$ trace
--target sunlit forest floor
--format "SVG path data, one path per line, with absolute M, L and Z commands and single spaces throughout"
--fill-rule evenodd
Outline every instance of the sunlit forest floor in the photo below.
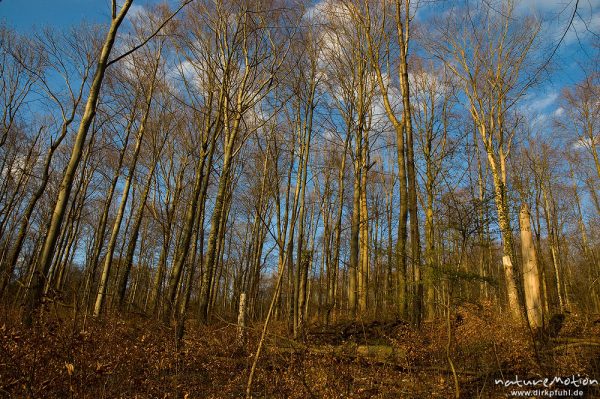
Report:
M 340 322 L 327 326 L 314 322 L 301 339 L 290 340 L 285 323 L 275 321 L 270 327 L 265 349 L 260 358 L 252 390 L 254 398 L 453 398 L 458 390 L 461 398 L 504 398 L 512 389 L 496 385 L 494 379 L 520 379 L 576 375 L 600 378 L 600 320 L 569 314 L 556 337 L 533 340 L 530 332 L 510 325 L 490 307 L 459 307 L 451 319 L 441 319 L 425 323 L 419 331 L 399 319 L 356 322 Z M 177 345 L 173 329 L 140 315 L 111 315 L 99 320 L 70 315 L 51 306 L 32 328 L 22 327 L 16 312 L 0 310 L 0 398 L 236 398 L 245 396 L 246 383 L 262 327 L 259 322 L 247 328 L 247 339 L 241 345 L 237 338 L 236 325 L 221 318 L 206 326 L 189 319 L 183 341 Z M 600 397 L 600 389 L 586 387 L 584 398 Z

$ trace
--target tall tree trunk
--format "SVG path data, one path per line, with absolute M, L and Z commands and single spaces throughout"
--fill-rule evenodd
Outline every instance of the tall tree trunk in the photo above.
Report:
M 109 213 L 116 187 L 121 171 L 135 117 L 137 105 L 137 95 L 132 109 L 132 113 L 127 123 L 126 131 L 126 135 L 123 143 L 123 147 L 119 154 L 119 156 L 109 188 L 106 197 L 103 209 L 96 229 L 92 246 L 92 252 L 89 258 L 86 258 L 85 283 L 82 304 L 87 312 L 89 299 L 91 295 L 97 268 L 99 263 L 100 255 L 104 242 Z
M 122 308 L 125 303 L 125 297 L 127 285 L 132 266 L 140 229 L 142 222 L 147 199 L 151 188 L 155 169 L 158 162 L 157 160 L 153 162 L 147 177 L 147 180 L 136 212 L 134 216 L 131 232 L 129 233 L 130 239 L 126 250 L 122 274 L 120 275 L 117 288 L 118 302 L 120 308 Z
M 150 314 L 155 315 L 159 309 L 159 305 L 162 288 L 164 282 L 164 278 L 167 268 L 167 260 L 169 252 L 173 230 L 173 224 L 176 210 L 182 190 L 185 167 L 181 166 L 177 176 L 174 191 L 172 195 L 172 203 L 167 202 L 167 219 L 163 228 L 163 239 L 161 251 L 159 258 L 157 270 L 155 274 L 149 298 L 149 310 Z M 166 198 L 171 198 L 170 192 L 167 192 Z
M 185 323 L 191 295 L 193 283 L 195 278 L 196 268 L 199 258 L 202 263 L 203 254 L 204 232 L 204 205 L 202 205 L 200 210 L 197 214 L 197 220 L 195 224 L 193 242 L 192 259 L 189 263 L 188 270 L 184 287 L 183 297 L 180 302 L 179 313 L 177 319 L 176 332 L 176 336 L 178 344 L 183 339 L 185 331 Z
M 356 145 L 354 167 L 353 208 L 352 206 L 350 241 L 349 268 L 348 294 L 349 308 L 352 317 L 355 317 L 358 303 L 358 278 L 359 256 L 360 245 L 359 241 L 360 227 L 360 215 L 361 179 L 360 174 L 362 167 L 360 161 L 360 139 L 357 134 L 356 141 Z
M 368 299 L 368 289 L 369 271 L 370 267 L 369 262 L 369 219 L 367 202 L 368 160 L 369 143 L 368 138 L 368 131 L 364 131 L 364 136 L 363 143 L 361 147 L 361 165 L 360 204 L 360 239 L 359 237 L 360 254 L 358 276 L 358 298 L 359 312 L 364 315 L 367 311 Z
M 520 213 L 521 242 L 523 269 L 524 287 L 527 315 L 530 327 L 535 331 L 543 327 L 543 308 L 541 296 L 540 279 L 538 268 L 536 252 L 531 229 L 530 214 L 527 204 L 523 202 Z
M 5 265 L 5 269 L 0 276 L 0 298 L 2 298 L 5 289 L 13 274 L 23 246 L 28 230 L 31 217 L 36 207 L 37 203 L 44 193 L 49 181 L 49 174 L 52 161 L 54 154 L 68 132 L 68 127 L 74 120 L 75 106 L 73 112 L 69 118 L 63 121 L 60 134 L 50 147 L 44 161 L 42 176 L 42 181 L 30 199 L 23 213 L 16 238 L 11 250 L 8 255 Z
M 225 201 L 226 191 L 232 164 L 235 141 L 238 131 L 242 115 L 238 115 L 235 120 L 233 126 L 227 126 L 227 120 L 225 123 L 225 142 L 223 158 L 223 163 L 211 219 L 211 230 L 209 235 L 205 267 L 203 275 L 200 296 L 200 304 L 199 308 L 200 314 L 200 319 L 205 322 L 208 321 L 209 313 L 209 303 L 211 291 L 213 271 L 217 258 L 217 243 L 223 232 L 220 231 L 221 219 L 225 206 Z
M 208 314 L 212 313 L 214 301 L 219 283 L 219 279 L 217 272 L 222 266 L 225 247 L 225 238 L 228 218 L 231 207 L 232 199 L 233 183 L 231 177 L 228 179 L 224 203 L 224 208 L 221 215 L 218 240 L 217 239 L 216 248 L 215 265 L 212 269 L 212 274 L 210 277 L 211 284 L 209 293 Z M 255 247 L 256 251 L 261 250 L 259 254 L 253 253 L 251 259 L 254 263 L 253 264 L 257 269 L 256 273 L 260 274 L 260 255 L 264 241 L 264 235 L 262 239 L 261 238 L 260 230 L 262 230 L 262 226 L 260 226 L 259 230 L 257 246 Z M 256 284 L 258 284 L 259 276 L 256 276 Z M 259 260 L 255 260 L 257 256 Z
M 502 260 L 506 283 L 509 310 L 516 321 L 522 321 L 522 314 L 517 287 L 513 261 L 514 248 L 506 195 L 506 190 L 503 179 L 492 155 L 488 154 L 490 161 L 490 166 L 494 183 L 494 195 L 502 241 Z
M 287 171 L 287 175 L 285 189 L 285 200 L 283 208 L 283 218 L 282 215 L 282 208 L 280 190 L 276 188 L 276 207 L 277 229 L 277 243 L 279 251 L 278 262 L 278 274 L 284 273 L 285 266 L 283 262 L 285 258 L 288 227 L 289 223 L 290 199 L 292 173 L 294 166 L 295 146 L 291 146 L 289 167 Z M 276 303 L 280 305 L 275 308 L 276 313 L 276 317 L 281 317 L 285 313 L 284 304 L 282 300 L 282 290 L 278 290 L 277 294 Z
M 308 270 L 308 263 L 306 259 L 304 246 L 305 244 L 305 208 L 306 186 L 308 171 L 308 163 L 310 152 L 313 126 L 312 125 L 314 106 L 313 102 L 316 85 L 315 77 L 313 75 L 310 88 L 309 95 L 304 111 L 305 117 L 303 125 L 302 150 L 301 152 L 303 157 L 301 161 L 303 165 L 299 184 L 301 185 L 299 200 L 299 217 L 297 248 L 296 285 L 294 303 L 294 313 L 295 317 L 294 324 L 294 338 L 304 329 L 304 304 L 306 300 L 306 289 Z
M 89 171 L 86 165 L 92 153 L 92 144 L 91 142 L 84 157 L 84 164 L 86 167 L 82 168 L 80 176 L 70 209 L 67 214 L 67 221 L 65 225 L 65 232 L 61 234 L 62 236 L 60 243 L 52 265 L 48 272 L 44 289 L 44 295 L 46 295 L 52 286 L 56 284 L 57 269 L 60 269 L 68 259 L 69 255 L 68 251 L 72 244 L 72 241 L 77 234 L 78 229 L 81 217 L 80 218 L 84 205 L 87 191 L 94 171 Z
M 127 202 L 132 181 L 134 176 L 145 131 L 145 126 L 150 112 L 152 100 L 152 94 L 153 90 L 151 89 L 147 98 L 146 107 L 138 132 L 129 172 L 125 181 L 120 203 L 113 225 L 101 276 L 94 308 L 94 316 L 99 317 L 103 309 L 106 294 L 116 245 Z
M 542 186 L 542 193 L 544 201 L 544 214 L 546 225 L 552 263 L 554 285 L 554 289 L 558 302 L 559 311 L 562 312 L 565 307 L 564 299 L 561 287 L 562 283 L 559 255 L 558 250 L 556 233 L 554 229 L 553 214 L 550 205 L 547 189 Z
M 190 244 L 193 233 L 193 228 L 198 204 L 203 188 L 204 176 L 209 173 L 209 169 L 212 165 L 212 161 L 215 149 L 219 127 L 212 126 L 207 116 L 204 126 L 202 152 L 198 161 L 195 173 L 195 179 L 192 194 L 192 198 L 187 207 L 184 221 L 184 225 L 181 235 L 181 241 L 179 247 L 176 252 L 174 263 L 168 280 L 167 289 L 168 290 L 165 302 L 165 311 L 162 319 L 167 320 L 172 317 L 176 316 L 173 312 L 175 308 L 176 297 L 179 289 L 181 276 L 185 262 L 188 256 Z M 221 90 L 219 104 L 222 105 L 222 101 L 224 94 Z M 212 96 L 209 96 L 208 104 L 212 104 Z
M 125 0 L 118 14 L 114 13 L 109 30 L 103 44 L 85 108 L 75 139 L 74 144 L 67 167 L 60 185 L 58 196 L 53 212 L 50 224 L 36 268 L 34 281 L 29 289 L 29 295 L 28 308 L 25 314 L 25 324 L 31 324 L 33 320 L 33 314 L 40 306 L 43 293 L 44 281 L 51 265 L 57 239 L 60 231 L 70 195 L 76 171 L 81 159 L 88 131 L 95 115 L 100 91 L 109 58 L 117 33 L 118 29 L 131 5 L 134 0 Z
M 327 316 L 327 321 L 331 321 L 331 312 L 334 312 L 333 317 L 335 317 L 335 310 L 337 307 L 337 295 L 339 263 L 340 263 L 342 219 L 343 211 L 345 182 L 344 177 L 347 159 L 348 149 L 351 137 L 351 131 L 348 129 L 344 145 L 340 167 L 338 174 L 338 199 L 337 212 L 334 230 L 335 230 L 334 247 L 334 255 L 332 275 L 331 277 L 332 285 L 328 294 L 329 296 L 329 304 Z
M 410 216 L 411 250 L 413 270 L 414 270 L 413 278 L 416 285 L 416 290 L 413 297 L 413 321 L 416 326 L 420 325 L 422 316 L 423 290 L 423 284 L 421 280 L 421 254 L 417 199 L 417 187 L 415 167 L 413 136 L 408 68 L 409 31 L 410 17 L 410 0 L 404 1 L 404 16 L 401 11 L 402 1 L 396 0 L 396 7 L 397 30 L 399 41 L 400 57 L 399 75 L 403 105 L 403 115 L 404 131 L 406 134 L 406 164 L 408 191 L 408 208 Z
M 473 130 L 473 142 L 475 149 L 477 161 L 477 169 L 478 209 L 478 214 L 479 224 L 478 235 L 480 255 L 479 264 L 479 272 L 481 277 L 487 277 L 488 264 L 489 260 L 487 255 L 488 253 L 489 241 L 486 233 L 489 225 L 487 215 L 488 211 L 488 207 L 486 203 L 486 184 L 488 167 L 483 165 L 480 146 L 476 130 L 476 125 Z M 486 281 L 482 281 L 479 286 L 480 290 L 480 298 L 489 299 L 488 285 Z

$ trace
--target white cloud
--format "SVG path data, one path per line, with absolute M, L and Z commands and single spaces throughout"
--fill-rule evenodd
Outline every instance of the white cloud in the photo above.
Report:
M 527 113 L 539 113 L 543 112 L 558 99 L 559 93 L 557 92 L 550 92 L 549 94 L 543 95 L 538 95 L 531 100 L 526 102 L 523 107 Z
M 351 21 L 351 17 L 349 12 L 343 2 L 332 0 L 321 0 L 307 9 L 303 17 L 307 20 L 315 23 L 319 23 L 335 21 L 337 23 L 341 22 L 350 23 Z
M 372 130 L 377 131 L 386 131 L 391 130 L 391 124 L 384 105 L 382 96 L 379 95 L 374 97 L 371 106 L 372 117 L 371 126 Z M 396 103 L 396 106 L 392 105 L 393 109 L 399 108 Z M 390 96 L 392 101 L 394 101 L 396 97 Z M 400 112 L 398 110 L 397 114 L 398 116 Z
M 148 11 L 144 6 L 137 4 L 132 4 L 129 9 L 127 14 L 127 18 L 130 20 L 135 20 L 139 18 L 143 18 L 147 15 Z
M 564 34 L 563 44 L 568 45 L 581 41 L 591 39 L 600 33 L 600 9 L 598 1 L 584 2 L 578 2 L 575 0 L 521 0 L 516 7 L 517 14 L 533 14 L 540 18 L 545 24 L 545 30 L 548 35 L 553 41 L 558 42 Z M 576 4 L 578 12 L 574 15 Z M 568 26 L 569 28 L 565 35 L 565 30 Z
M 519 109 L 522 114 L 528 116 L 531 125 L 540 128 L 547 125 L 551 120 L 552 116 L 556 116 L 565 110 L 561 108 L 553 110 L 552 105 L 556 102 L 559 97 L 559 91 L 552 91 L 548 93 L 537 93 L 526 96 L 525 100 Z
M 516 11 L 519 13 L 526 13 L 543 14 L 551 12 L 552 13 L 556 13 L 574 6 L 575 1 L 571 0 L 519 0 L 516 5 Z
M 31 173 L 31 164 L 36 170 L 43 165 L 41 163 L 42 159 L 36 156 L 32 159 L 27 160 L 27 156 L 21 154 L 17 155 L 13 163 L 9 165 L 4 165 L 3 169 L 0 172 L 0 177 L 5 180 L 9 174 L 14 181 L 18 181 L 24 174 L 29 173 L 35 178 L 40 173 Z
M 591 150 L 593 144 L 597 145 L 596 146 L 600 144 L 600 137 L 596 138 L 595 139 L 593 143 L 590 137 L 582 138 L 580 136 L 580 138 L 573 142 L 572 147 L 573 150 L 586 149 Z
M 316 21 L 320 19 L 323 13 L 324 6 L 326 1 L 324 0 L 316 3 L 312 6 L 306 9 L 305 14 L 304 12 L 303 18 L 307 20 L 308 21 Z
M 207 81 L 207 73 L 203 66 L 195 64 L 188 60 L 184 60 L 169 68 L 167 75 L 167 81 L 170 87 L 175 90 L 184 90 L 185 82 L 191 83 L 190 89 L 202 92 L 205 86 L 205 82 Z
M 562 116 L 563 115 L 565 111 L 564 108 L 560 107 L 559 107 L 553 112 L 553 116 L 558 117 Z
M 600 32 L 600 4 L 597 0 L 591 1 L 561 0 L 516 0 L 515 14 L 519 16 L 533 15 L 542 22 L 542 29 L 541 34 L 550 46 L 554 46 L 564 37 L 561 45 L 566 46 L 577 44 L 580 40 L 582 43 L 592 40 L 596 40 Z M 576 4 L 578 12 L 574 15 Z
M 564 43 L 568 45 L 571 44 L 591 38 L 595 35 L 600 34 L 600 11 L 596 9 L 596 12 L 591 15 L 581 15 L 581 17 L 576 17 L 565 36 Z

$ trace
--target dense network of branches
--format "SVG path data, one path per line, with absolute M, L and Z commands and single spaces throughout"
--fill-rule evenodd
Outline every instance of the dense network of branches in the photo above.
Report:
M 235 320 L 242 293 L 249 318 L 285 320 L 295 337 L 311 322 L 399 317 L 418 324 L 445 316 L 456 303 L 488 303 L 535 327 L 555 312 L 600 312 L 600 247 L 599 62 L 584 71 L 586 75 L 559 95 L 556 112 L 536 115 L 527 105 L 549 63 L 542 21 L 507 2 L 464 2 L 431 16 L 406 1 L 324 0 L 310 6 L 290 1 L 194 0 L 177 12 L 162 4 L 126 17 L 131 1 L 113 11 L 110 28 L 85 26 L 21 35 L 9 26 L 0 26 L 0 298 L 7 307 L 20 308 L 29 322 L 51 301 L 97 317 L 112 311 L 141 313 L 176 325 L 181 336 L 186 317 L 209 322 L 216 317 Z

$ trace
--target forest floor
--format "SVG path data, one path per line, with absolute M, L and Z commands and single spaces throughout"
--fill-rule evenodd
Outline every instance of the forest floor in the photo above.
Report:
M 600 379 L 600 324 L 592 319 L 569 314 L 557 337 L 535 344 L 529 332 L 510 325 L 488 307 L 459 308 L 451 320 L 438 320 L 424 324 L 419 331 L 399 320 L 352 322 L 342 322 L 329 326 L 315 325 L 299 340 L 289 340 L 285 324 L 273 322 L 258 364 L 252 390 L 254 398 L 454 398 L 458 389 L 461 398 L 509 398 L 515 389 L 526 391 L 534 388 L 507 387 L 494 383 L 497 379 L 517 381 L 575 377 L 580 383 L 555 384 L 550 390 L 572 390 L 569 396 L 554 393 L 555 397 L 600 397 L 598 386 L 584 386 L 583 378 Z M 20 324 L 16 314 L 0 309 L 0 398 L 243 398 L 262 324 L 258 323 L 249 327 L 245 345 L 238 344 L 235 324 L 221 320 L 206 326 L 189 320 L 184 340 L 178 346 L 172 329 L 156 321 L 136 315 L 111 316 L 100 320 L 61 317 L 57 311 L 48 310 L 42 320 L 29 329 Z M 572 396 L 575 390 L 581 391 L 584 396 Z M 448 321 L 452 334 L 448 341 Z

